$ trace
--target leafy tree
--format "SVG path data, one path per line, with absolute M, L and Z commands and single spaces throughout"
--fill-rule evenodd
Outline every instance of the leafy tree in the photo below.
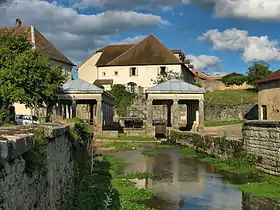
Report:
M 57 101 L 57 93 L 61 88 L 66 79 L 66 77 L 60 68 L 53 67 L 48 57 L 42 55 L 39 51 L 32 49 L 32 47 L 27 40 L 26 37 L 21 35 L 6 34 L 4 35 L 0 35 L 0 88 L 1 110 L 7 110 L 7 107 L 17 102 L 24 104 L 29 108 L 33 108 L 42 105 L 46 105 L 49 112 Z
M 120 84 L 115 84 L 110 91 L 108 91 L 110 94 L 114 96 L 116 101 L 115 102 L 115 108 L 119 109 L 120 110 L 125 110 L 133 104 L 135 97 L 136 99 L 136 94 L 128 91 L 127 90 L 125 86 Z M 119 112 L 118 114 L 120 114 Z
M 168 80 L 173 79 L 181 79 L 181 74 L 177 72 L 175 72 L 171 70 L 170 71 L 160 72 L 162 73 L 158 75 L 154 81 L 152 78 L 153 83 L 155 84 L 159 84 Z
M 224 76 L 224 78 L 223 76 L 221 80 L 224 84 L 229 85 L 242 85 L 245 81 L 246 83 L 247 77 L 242 74 L 236 73 L 232 73 L 227 75 Z
M 248 73 L 247 80 L 248 84 L 254 85 L 255 86 L 257 81 L 262 79 L 266 77 L 266 76 L 272 72 L 269 70 L 269 66 L 266 62 L 262 61 L 254 61 L 252 66 L 248 68 Z

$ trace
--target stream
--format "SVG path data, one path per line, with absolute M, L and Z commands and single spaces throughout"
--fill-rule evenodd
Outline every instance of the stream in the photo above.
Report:
M 135 180 L 137 188 L 148 188 L 156 194 L 156 199 L 151 200 L 144 202 L 149 206 L 159 210 L 275 210 L 280 209 L 280 202 L 271 199 L 254 197 L 255 196 L 246 195 L 226 182 L 230 181 L 229 175 L 221 171 L 217 171 L 214 166 L 202 164 L 194 160 L 186 160 L 181 156 L 178 148 L 156 148 L 158 155 L 152 157 L 148 157 L 141 154 L 141 151 L 123 151 L 110 154 L 125 160 L 130 164 L 122 169 L 124 173 L 140 172 L 149 172 L 157 177 L 153 180 L 147 179 L 139 180 Z

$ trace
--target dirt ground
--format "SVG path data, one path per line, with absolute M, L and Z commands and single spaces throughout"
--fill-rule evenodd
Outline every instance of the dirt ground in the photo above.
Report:
M 205 127 L 205 129 L 203 133 L 219 135 L 220 136 L 237 137 L 242 137 L 242 125 L 244 124 L 237 124 L 233 125 L 218 126 L 214 127 Z

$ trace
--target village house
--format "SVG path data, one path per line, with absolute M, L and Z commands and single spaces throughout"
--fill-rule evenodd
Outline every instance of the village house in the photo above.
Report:
M 78 68 L 78 76 L 79 78 L 92 84 L 101 85 L 108 91 L 115 84 L 121 84 L 126 86 L 131 92 L 140 93 L 140 94 L 145 92 L 145 90 L 155 85 L 154 80 L 156 80 L 158 76 L 166 72 L 170 71 L 179 73 L 181 76 L 183 81 L 193 84 L 195 75 L 192 72 L 188 67 L 189 62 L 185 62 L 185 58 L 184 53 L 179 50 L 168 50 L 154 35 L 150 35 L 137 44 L 132 44 L 110 45 L 98 50 Z
M 37 49 L 38 50 L 42 53 L 50 58 L 53 65 L 61 68 L 63 72 L 67 75 L 68 75 L 68 80 L 72 80 L 72 69 L 75 65 L 63 54 L 48 40 L 33 26 L 22 26 L 22 22 L 20 19 L 16 19 L 16 26 L 13 28 L 0 28 L 0 34 L 12 34 L 25 35 L 27 39 L 33 47 L 33 49 Z M 14 105 L 16 114 L 32 114 L 33 111 L 30 109 L 25 107 L 25 106 L 26 105 L 17 103 L 15 104 Z
M 259 115 L 259 119 L 262 120 L 280 120 L 280 70 L 278 70 L 270 74 L 265 78 L 259 81 L 258 82 L 258 99 Z

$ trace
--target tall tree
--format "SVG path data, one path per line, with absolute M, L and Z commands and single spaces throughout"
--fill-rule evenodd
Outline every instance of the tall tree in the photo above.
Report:
M 247 80 L 248 84 L 255 86 L 257 81 L 262 79 L 266 77 L 267 75 L 271 73 L 271 71 L 269 69 L 269 64 L 261 60 L 259 61 L 254 61 L 252 66 L 248 68 L 247 76 Z
M 49 110 L 57 103 L 57 93 L 61 88 L 66 79 L 66 77 L 60 68 L 53 67 L 48 57 L 45 56 L 38 51 L 33 49 L 27 40 L 26 37 L 21 35 L 6 34 L 4 35 L 0 35 L 0 98 L 2 103 L 1 110 L 7 110 L 8 106 L 16 102 L 24 104 L 29 108 L 33 108 L 42 105 L 47 105 Z

